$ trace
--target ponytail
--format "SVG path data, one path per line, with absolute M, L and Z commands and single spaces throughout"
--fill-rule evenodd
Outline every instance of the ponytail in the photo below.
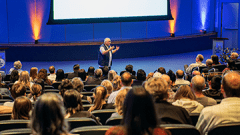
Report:
M 107 93 L 107 89 L 103 86 L 99 85 L 101 86 L 97 86 L 94 90 L 95 98 L 94 105 L 92 107 L 91 106 L 89 110 L 90 112 L 94 110 L 101 110 L 103 105 L 103 101 L 105 100 Z

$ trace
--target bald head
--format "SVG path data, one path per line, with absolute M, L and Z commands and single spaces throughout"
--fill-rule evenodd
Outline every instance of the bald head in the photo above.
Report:
M 184 71 L 182 70 L 177 70 L 176 75 L 178 79 L 179 77 L 179 79 L 183 78 L 184 74 Z
M 231 71 L 224 75 L 222 82 L 222 86 L 224 87 L 222 87 L 227 97 L 240 97 L 240 74 L 237 72 Z
M 132 75 L 128 72 L 124 72 L 121 77 L 121 81 L 123 86 L 131 86 L 132 82 Z
M 197 75 L 193 77 L 191 81 L 191 86 L 193 90 L 198 92 L 202 92 L 202 91 L 205 87 L 205 80 L 202 76 L 198 75 Z
M 54 66 L 50 66 L 49 68 L 49 72 L 52 74 L 55 73 L 55 67 Z

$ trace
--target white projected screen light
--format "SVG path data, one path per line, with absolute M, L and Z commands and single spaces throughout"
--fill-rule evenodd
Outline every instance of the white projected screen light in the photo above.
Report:
M 54 13 L 53 18 L 54 20 L 63 19 L 75 19 L 96 18 L 127 17 L 150 16 L 158 16 L 167 15 L 168 13 L 168 4 L 167 0 L 54 0 L 53 5 L 53 9 Z

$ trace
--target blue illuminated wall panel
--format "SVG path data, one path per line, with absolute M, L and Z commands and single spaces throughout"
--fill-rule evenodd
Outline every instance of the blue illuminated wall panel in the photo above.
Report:
M 6 4 L 6 0 L 0 0 L 0 43 L 7 43 L 8 41 L 8 32 L 7 21 L 6 17 L 7 19 L 7 14 L 6 10 L 7 12 L 6 6 L 7 2 Z
M 94 41 L 97 41 L 102 40 L 107 37 L 111 38 L 113 40 L 119 40 L 121 38 L 120 35 L 120 23 L 98 23 L 94 24 Z
M 93 24 L 70 24 L 72 25 L 68 25 L 64 26 L 66 27 L 66 42 L 70 42 L 87 41 L 92 41 L 93 39 Z
M 142 38 L 146 38 L 146 22 L 123 22 L 122 21 L 121 26 L 122 39 L 127 39 Z
M 163 37 L 169 36 L 169 27 L 165 27 L 169 25 L 169 22 L 167 21 L 148 21 L 147 26 L 147 38 Z

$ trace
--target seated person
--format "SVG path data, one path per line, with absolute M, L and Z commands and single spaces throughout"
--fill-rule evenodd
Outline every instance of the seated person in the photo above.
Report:
M 97 86 L 94 90 L 94 94 L 93 95 L 95 99 L 94 104 L 94 105 L 90 107 L 88 111 L 90 112 L 94 110 L 109 109 L 114 109 L 113 103 L 106 103 L 107 90 L 106 87 L 99 85 L 101 86 Z
M 103 80 L 100 85 L 104 86 L 105 88 L 106 86 L 107 91 L 107 95 L 106 99 L 109 97 L 113 90 L 113 86 L 111 82 L 108 80 Z
M 126 65 L 125 70 L 126 71 L 121 71 L 120 73 L 120 77 L 124 72 L 128 72 L 132 75 L 132 79 L 136 79 L 136 75 L 135 77 L 136 73 L 133 69 L 133 66 L 129 64 L 130 65 Z
M 32 67 L 30 70 L 30 81 L 32 82 L 36 81 L 38 73 L 38 68 L 36 67 Z
M 171 134 L 170 132 L 159 127 L 157 120 L 156 114 L 152 97 L 143 87 L 133 87 L 133 89 L 129 91 L 124 101 L 123 118 L 123 122 L 121 126 L 115 126 L 110 128 L 105 134 L 106 135 L 149 135 L 147 134 L 156 135 L 164 135 Z
M 56 73 L 56 81 L 58 82 L 62 82 L 62 79 L 63 81 L 65 77 L 64 76 L 64 70 L 60 69 L 58 69 Z
M 16 83 L 14 82 L 18 81 L 19 77 L 19 74 L 17 70 L 13 70 L 10 75 L 10 83 Z
M 202 62 L 204 59 L 203 55 L 199 54 L 198 54 L 196 58 L 196 63 L 194 63 L 190 64 L 188 68 L 186 69 L 186 73 L 190 74 L 191 73 L 193 68 L 195 67 L 206 66 L 203 62 L 202 64 Z
M 23 96 L 19 96 L 21 97 L 17 97 L 14 102 L 12 113 L 12 119 L 18 119 L 29 120 L 30 118 L 29 113 L 32 109 L 32 104 L 30 100 L 27 97 Z
M 75 71 L 73 73 L 69 73 L 68 75 L 68 79 L 71 79 L 75 77 L 79 77 L 80 64 L 79 66 L 79 64 L 75 64 L 73 67 L 73 71 Z
M 21 61 L 15 61 L 14 63 L 14 67 L 9 70 L 9 73 L 10 75 L 13 70 L 17 70 L 19 74 L 22 72 L 21 67 L 22 69 L 22 65 Z
M 219 76 L 214 76 L 209 82 L 208 80 L 209 85 L 209 89 L 208 89 L 204 91 L 203 92 L 204 95 L 208 97 L 211 97 L 215 99 L 223 99 L 223 95 L 220 90 L 221 88 L 221 82 L 222 78 Z
M 217 55 L 212 55 L 211 58 L 213 62 L 212 66 L 213 65 L 217 65 L 221 64 L 219 61 L 219 59 Z
M 63 97 L 66 90 L 74 89 L 73 88 L 73 84 L 69 81 L 71 80 L 66 79 L 65 78 L 59 86 L 58 87 L 60 96 L 61 94 L 62 96 Z
M 187 85 L 182 85 L 177 91 L 175 97 L 174 96 L 175 102 L 172 103 L 173 105 L 178 106 L 185 108 L 188 112 L 189 113 L 200 113 L 204 107 L 204 106 L 196 101 L 196 97 L 195 96 L 192 92 L 190 87 Z
M 114 70 L 110 70 L 108 74 L 108 80 L 112 82 L 116 74 L 117 76 L 117 74 Z
M 29 89 L 32 87 L 33 83 L 31 82 L 30 81 L 30 77 L 28 71 L 22 71 L 20 74 L 18 81 L 17 81 L 13 84 L 20 83 L 26 86 L 28 90 Z
M 102 77 L 99 79 L 103 80 L 108 79 L 108 74 L 109 70 L 108 66 L 104 66 L 102 69 L 102 73 L 103 73 Z
M 29 100 L 32 102 L 38 101 L 36 100 L 40 97 L 38 96 L 41 96 L 42 92 L 42 86 L 39 84 L 33 84 L 33 85 L 30 90 L 32 98 Z
M 237 70 L 237 68 L 234 60 L 229 60 L 227 66 L 222 72 L 223 73 L 227 70 Z
M 88 85 L 100 85 L 102 80 L 100 78 L 102 75 L 102 70 L 100 69 L 96 69 L 94 73 L 94 76 L 89 76 L 85 84 Z
M 113 81 L 112 80 L 113 88 L 113 92 L 120 90 L 122 86 L 121 83 L 121 76 L 117 75 L 115 75 Z
M 142 84 L 146 79 L 146 74 L 144 70 L 140 69 L 137 71 L 137 76 L 135 80 L 133 82 L 132 86 L 142 86 Z
M 38 75 L 38 79 L 43 79 L 46 84 L 48 85 L 52 85 L 51 81 L 50 80 L 49 78 L 48 80 L 47 71 L 46 69 L 40 69 Z

